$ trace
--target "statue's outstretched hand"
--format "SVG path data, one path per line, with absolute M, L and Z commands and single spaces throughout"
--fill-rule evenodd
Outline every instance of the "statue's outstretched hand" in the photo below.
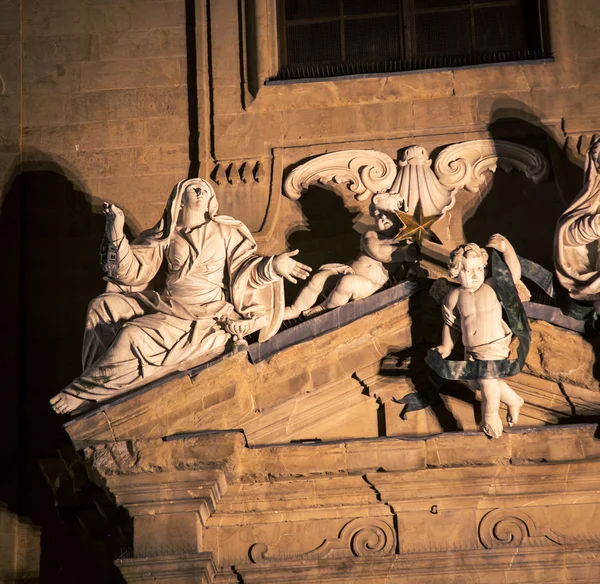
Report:
M 300 250 L 294 250 L 294 251 L 282 253 L 274 257 L 273 263 L 273 267 L 276 273 L 293 283 L 297 283 L 297 278 L 304 280 L 308 278 L 312 269 L 308 266 L 296 261 L 291 257 L 298 254 Z
M 106 217 L 106 232 L 108 237 L 113 241 L 120 240 L 124 235 L 125 216 L 122 210 L 116 205 L 104 202 L 103 206 L 103 210 Z

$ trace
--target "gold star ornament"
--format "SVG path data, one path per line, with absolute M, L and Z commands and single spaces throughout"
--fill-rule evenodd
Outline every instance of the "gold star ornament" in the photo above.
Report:
M 394 238 L 395 241 L 405 241 L 410 239 L 416 245 L 421 247 L 423 240 L 431 241 L 442 245 L 442 241 L 431 231 L 431 227 L 435 222 L 441 218 L 441 215 L 423 217 L 420 204 L 416 207 L 414 216 L 401 211 L 394 211 L 401 222 L 403 226 Z

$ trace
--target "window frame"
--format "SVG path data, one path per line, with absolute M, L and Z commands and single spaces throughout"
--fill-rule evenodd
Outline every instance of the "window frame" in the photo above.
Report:
M 414 56 L 416 51 L 415 18 L 418 12 L 415 8 L 415 4 L 419 0 L 398 0 L 398 26 L 404 29 L 398 35 L 399 42 L 404 46 L 398 50 L 405 57 L 394 62 L 408 64 L 412 60 L 417 61 L 416 65 L 377 71 L 350 71 L 341 73 L 295 76 L 288 76 L 287 66 L 281 63 L 286 60 L 287 45 L 286 41 L 285 0 L 275 0 L 275 15 L 277 39 L 277 49 L 273 75 L 264 80 L 266 85 L 272 85 L 361 77 L 371 77 L 407 74 L 411 73 L 474 67 L 482 67 L 524 63 L 552 62 L 554 58 L 551 50 L 548 5 L 548 0 L 536 0 L 537 24 L 536 33 L 539 37 L 540 48 L 508 51 L 496 51 L 488 53 L 514 53 L 523 52 L 538 53 L 539 56 L 505 59 L 490 59 L 486 61 L 482 56 L 486 54 L 473 52 L 476 36 L 475 9 L 482 6 L 509 5 L 510 0 L 486 1 L 474 0 L 449 10 L 465 10 L 470 7 L 471 26 L 470 31 L 472 49 L 470 53 L 465 53 L 445 59 L 455 61 L 449 64 L 442 64 L 443 57 Z M 340 31 L 344 30 L 343 21 L 368 17 L 384 16 L 389 13 L 375 13 L 346 16 L 342 14 L 343 0 L 339 0 L 341 12 L 335 17 L 328 17 L 309 19 L 318 22 L 328 20 L 340 20 Z M 358 68 L 364 64 L 356 63 L 329 66 L 331 69 Z M 340 54 L 344 55 L 344 37 L 341 31 L 340 38 Z M 448 10 L 443 8 L 430 8 L 427 12 L 444 12 Z M 316 69 L 328 65 L 317 64 L 304 67 Z M 376 63 L 365 63 L 364 68 L 378 64 Z M 531 26 L 532 19 L 524 23 L 526 27 Z M 424 62 L 426 65 L 419 65 L 418 61 Z M 514 0 L 515 5 L 519 0 Z

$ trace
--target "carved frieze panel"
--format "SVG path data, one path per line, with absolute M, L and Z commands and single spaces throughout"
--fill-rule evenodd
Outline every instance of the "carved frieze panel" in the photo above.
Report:
M 371 197 L 374 204 L 383 209 L 404 211 L 412 215 L 420 205 L 423 216 L 442 216 L 453 207 L 456 193 L 463 188 L 472 193 L 477 193 L 489 175 L 495 172 L 498 166 L 506 171 L 517 169 L 537 184 L 548 176 L 548 163 L 540 152 L 532 148 L 501 140 L 473 140 L 448 146 L 440 152 L 432 169 L 432 162 L 426 149 L 417 145 L 406 148 L 397 164 L 385 153 L 373 150 L 350 150 L 334 152 L 318 156 L 294 169 L 287 178 L 283 187 L 284 192 L 290 199 L 298 199 L 303 191 L 313 184 L 346 183 L 358 201 L 366 201 Z
M 253 563 L 274 562 L 280 560 L 290 561 L 299 560 L 312 560 L 339 557 L 376 557 L 392 555 L 396 549 L 396 534 L 394 529 L 388 522 L 381 519 L 368 517 L 353 519 L 342 528 L 338 538 L 327 539 L 315 549 L 305 553 L 281 556 L 271 556 L 267 545 L 259 542 L 252 545 L 249 550 L 249 557 Z
M 600 540 L 600 530 L 596 533 L 587 533 L 579 529 L 577 535 L 563 533 L 542 519 L 534 518 L 534 513 L 519 509 L 509 508 L 507 509 L 495 509 L 487 513 L 479 523 L 478 532 L 481 544 L 488 549 L 508 547 L 517 548 L 525 546 L 562 545 L 579 545 L 592 544 L 597 545 Z M 564 514 L 565 509 L 556 509 L 555 512 Z M 590 509 L 592 515 L 594 510 Z

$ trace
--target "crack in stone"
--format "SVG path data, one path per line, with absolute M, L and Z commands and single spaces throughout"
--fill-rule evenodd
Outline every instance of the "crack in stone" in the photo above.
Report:
M 118 442 L 116 435 L 114 432 L 110 419 L 106 413 L 106 411 L 102 410 L 101 412 L 105 417 L 114 442 Z
M 574 416 L 576 415 L 576 408 L 570 397 L 567 393 L 562 382 L 558 382 L 557 384 L 563 396 L 567 402 L 571 410 L 571 415 Z

